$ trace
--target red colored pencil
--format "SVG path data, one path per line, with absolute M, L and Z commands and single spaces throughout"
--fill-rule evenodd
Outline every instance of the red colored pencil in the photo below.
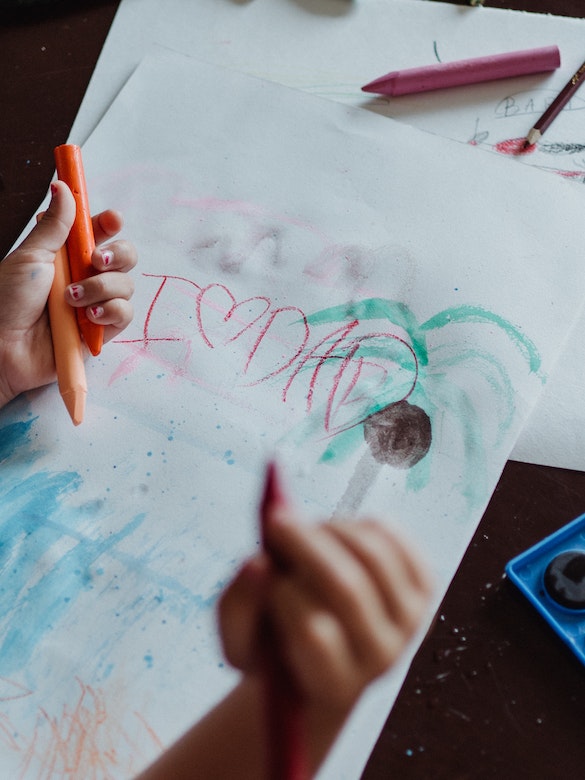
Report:
M 55 148 L 54 153 L 58 178 L 66 183 L 72 191 L 76 204 L 76 213 L 75 220 L 67 240 L 67 246 L 72 282 L 80 282 L 95 273 L 91 261 L 91 257 L 95 243 L 80 147 L 70 144 L 64 144 Z M 85 342 L 93 356 L 99 355 L 102 347 L 104 327 L 90 321 L 87 317 L 84 308 L 77 308 L 76 311 L 79 327 Z
M 293 679 L 283 663 L 276 635 L 268 616 L 267 614 L 261 624 L 261 641 L 264 659 L 266 710 L 266 724 L 268 759 L 268 780 L 307 780 L 309 776 L 305 742 L 303 708 L 302 698 Z M 279 481 L 276 465 L 272 462 L 267 465 L 265 486 L 260 509 L 260 521 L 261 541 L 266 552 L 271 555 L 270 545 L 267 539 L 271 511 L 278 506 L 286 506 L 287 502 Z M 273 554 L 273 563 L 277 568 L 283 565 Z

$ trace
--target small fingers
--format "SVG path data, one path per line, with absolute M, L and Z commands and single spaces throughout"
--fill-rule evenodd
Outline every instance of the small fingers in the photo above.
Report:
M 297 684 L 304 695 L 313 700 L 323 700 L 330 707 L 344 711 L 349 710 L 369 680 L 364 678 L 362 668 L 355 660 L 353 649 L 348 641 L 344 625 L 309 592 L 298 585 L 292 577 L 284 576 L 276 579 L 270 597 L 270 614 L 279 639 L 279 644 L 283 649 L 285 663 L 292 673 Z
M 271 534 L 274 547 L 282 552 L 289 565 L 290 576 L 326 610 L 342 629 L 345 640 L 353 655 L 354 672 L 347 668 L 348 677 L 358 675 L 361 681 L 374 679 L 397 659 L 421 621 L 430 594 L 421 568 L 391 533 L 375 523 L 354 523 L 341 528 L 327 524 L 318 527 L 303 527 L 283 519 L 272 526 Z
M 119 211 L 108 209 L 98 214 L 92 218 L 92 222 L 94 234 L 95 242 L 97 246 L 110 239 L 118 233 L 123 228 L 123 217 Z
M 97 246 L 92 255 L 92 266 L 99 272 L 117 270 L 115 271 L 129 272 L 137 265 L 137 251 L 133 244 L 127 241 L 120 239 L 103 246 Z
M 87 278 L 81 282 L 72 283 L 66 290 L 67 301 L 75 307 L 91 307 L 99 305 L 105 308 L 106 302 L 118 299 L 129 301 L 134 293 L 134 281 L 129 275 L 115 271 L 107 271 Z
M 363 521 L 358 524 L 346 522 L 332 524 L 329 528 L 330 532 L 341 540 L 367 570 L 384 602 L 387 611 L 397 625 L 408 635 L 414 633 L 426 608 L 429 596 L 432 591 L 431 582 L 426 569 L 410 549 L 406 547 L 397 535 L 374 521 Z
M 104 343 L 106 343 L 114 338 L 129 325 L 133 318 L 134 312 L 132 304 L 128 301 L 121 299 L 115 299 L 94 306 L 88 307 L 86 313 L 88 319 L 96 324 L 104 326 Z
M 99 273 L 80 282 L 69 285 L 66 291 L 66 297 L 69 303 L 76 308 L 85 308 L 88 319 L 97 324 L 104 326 L 104 342 L 110 341 L 129 325 L 132 320 L 134 312 L 130 300 L 134 292 L 134 281 L 128 274 L 120 271 L 113 270 Z M 132 254 L 128 252 L 114 253 L 106 265 L 113 265 L 119 262 L 124 265 L 132 262 Z

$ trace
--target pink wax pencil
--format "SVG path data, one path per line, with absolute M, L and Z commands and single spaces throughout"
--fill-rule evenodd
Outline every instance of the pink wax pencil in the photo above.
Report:
M 444 63 L 437 63 L 432 65 L 391 72 L 361 87 L 364 92 L 396 96 L 459 86 L 506 78 L 551 71 L 560 66 L 560 53 L 557 45 Z

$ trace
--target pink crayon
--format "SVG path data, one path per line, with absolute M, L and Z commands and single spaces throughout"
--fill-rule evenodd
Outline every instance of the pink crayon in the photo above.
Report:
M 366 92 L 395 96 L 458 86 L 555 70 L 560 66 L 560 53 L 557 46 L 550 46 L 445 63 L 439 63 L 427 66 L 391 72 L 363 86 L 362 90 Z

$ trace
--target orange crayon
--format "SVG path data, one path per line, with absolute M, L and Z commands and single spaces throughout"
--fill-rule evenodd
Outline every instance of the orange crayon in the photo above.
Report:
M 87 391 L 87 387 L 81 339 L 75 311 L 65 300 L 65 291 L 71 280 L 68 255 L 65 245 L 56 254 L 54 264 L 54 278 L 48 300 L 48 306 L 52 340 L 59 390 L 73 423 L 77 426 L 83 421 Z M 43 215 L 39 215 L 37 219 L 41 219 Z
M 77 145 L 65 144 L 55 148 L 54 153 L 58 178 L 66 183 L 72 191 L 76 204 L 76 217 L 67 241 L 67 246 L 72 282 L 80 282 L 95 273 L 91 261 L 91 256 L 95 246 L 95 242 L 81 153 L 81 149 Z M 100 353 L 103 343 L 103 326 L 95 324 L 88 319 L 83 308 L 78 308 L 76 312 L 81 334 L 91 353 L 95 356 Z

